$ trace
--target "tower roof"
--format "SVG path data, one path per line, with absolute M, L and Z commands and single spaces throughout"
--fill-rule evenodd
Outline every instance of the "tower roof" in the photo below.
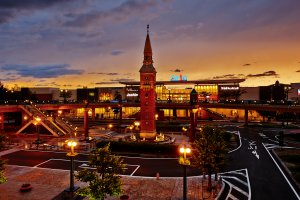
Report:
M 152 51 L 150 39 L 149 34 L 149 24 L 147 27 L 147 33 L 144 49 L 144 55 L 147 55 L 152 56 Z
M 152 49 L 151 44 L 149 33 L 149 25 L 147 25 L 147 34 L 144 49 L 144 56 L 143 65 L 139 71 L 139 72 L 144 73 L 156 73 L 156 71 L 153 65 L 152 53 Z

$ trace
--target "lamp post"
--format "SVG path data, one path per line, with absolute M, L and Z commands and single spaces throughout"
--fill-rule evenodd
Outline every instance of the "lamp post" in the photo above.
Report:
M 72 198 L 73 196 L 74 191 L 75 191 L 80 187 L 74 187 L 74 157 L 78 155 L 75 151 L 74 153 L 74 147 L 77 146 L 77 142 L 74 140 L 69 140 L 68 143 L 67 143 L 70 148 L 70 152 L 67 153 L 67 155 L 70 159 L 70 187 L 64 191 L 71 193 L 70 194 Z
M 201 113 L 202 109 L 203 108 L 199 107 L 200 115 L 200 121 L 202 116 L 201 115 Z
M 34 142 L 37 144 L 37 148 L 40 143 L 41 145 L 41 142 L 39 130 L 39 124 L 41 121 L 41 119 L 38 115 L 35 119 L 34 125 L 36 126 L 37 136 L 37 140 Z
M 189 146 L 184 144 L 180 146 L 179 150 L 180 154 L 184 155 L 182 156 L 184 157 L 180 156 L 179 160 L 179 164 L 183 166 L 183 200 L 187 200 L 187 176 L 186 167 L 190 165 L 190 163 L 189 159 L 186 158 L 187 154 L 190 154 L 191 152 L 191 150 Z
M 171 98 L 170 93 L 171 89 L 169 87 L 168 92 L 168 97 L 169 111 L 169 125 L 170 123 L 171 118 L 170 105 L 171 101 L 170 96 Z
M 139 133 L 139 129 L 140 123 L 139 121 L 135 121 L 134 124 L 137 130 L 137 133 Z

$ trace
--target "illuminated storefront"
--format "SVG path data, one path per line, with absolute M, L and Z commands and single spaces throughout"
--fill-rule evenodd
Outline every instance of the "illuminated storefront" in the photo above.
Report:
M 198 99 L 201 101 L 215 101 L 219 100 L 219 94 L 223 92 L 230 92 L 239 90 L 239 83 L 245 81 L 245 79 L 236 79 L 214 80 L 210 80 L 188 81 L 186 76 L 179 75 L 181 76 L 172 76 L 170 81 L 156 81 L 156 101 L 166 101 L 170 100 L 173 102 L 185 102 L 189 101 L 190 97 L 190 92 L 194 87 L 198 94 Z M 126 99 L 132 101 L 139 101 L 139 92 L 138 90 L 139 86 L 139 82 L 122 82 L 120 83 L 126 85 Z

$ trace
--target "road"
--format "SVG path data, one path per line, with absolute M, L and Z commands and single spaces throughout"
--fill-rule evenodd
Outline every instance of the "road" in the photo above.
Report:
M 229 154 L 229 163 L 225 171 L 234 171 L 242 169 L 246 169 L 249 177 L 249 185 L 251 189 L 248 193 L 248 198 L 256 200 L 283 200 L 287 199 L 290 200 L 299 199 L 299 189 L 292 189 L 297 188 L 288 177 L 287 180 L 275 163 L 271 156 L 270 149 L 279 147 L 274 135 L 278 134 L 279 130 L 268 131 L 256 128 L 241 127 L 239 128 L 232 128 L 232 129 L 240 132 L 242 146 L 236 151 Z M 238 181 L 236 179 L 230 182 L 243 191 L 245 191 L 243 181 Z M 241 193 L 233 190 L 234 196 L 237 197 L 241 196 Z M 237 199 L 248 199 L 243 197 Z
M 178 163 L 177 158 L 151 158 L 129 157 L 122 157 L 127 168 L 124 175 L 136 176 L 155 177 L 158 172 L 161 177 L 181 177 L 183 172 L 182 167 Z M 30 150 L 22 150 L 3 156 L 3 158 L 8 159 L 8 164 L 13 165 L 33 167 L 46 168 L 56 169 L 69 170 L 70 168 L 69 160 L 64 152 L 45 152 Z M 88 164 L 88 155 L 84 154 L 79 154 L 75 159 L 74 166 L 75 164 L 75 170 L 86 167 L 86 164 Z M 187 169 L 188 176 L 194 176 L 199 175 L 199 170 L 192 168 Z

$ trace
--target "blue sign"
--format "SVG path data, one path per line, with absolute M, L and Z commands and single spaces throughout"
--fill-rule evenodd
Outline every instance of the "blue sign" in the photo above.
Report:
M 180 74 L 179 76 L 175 75 L 172 75 L 170 81 L 187 81 L 187 76 L 184 75 L 184 76 Z

